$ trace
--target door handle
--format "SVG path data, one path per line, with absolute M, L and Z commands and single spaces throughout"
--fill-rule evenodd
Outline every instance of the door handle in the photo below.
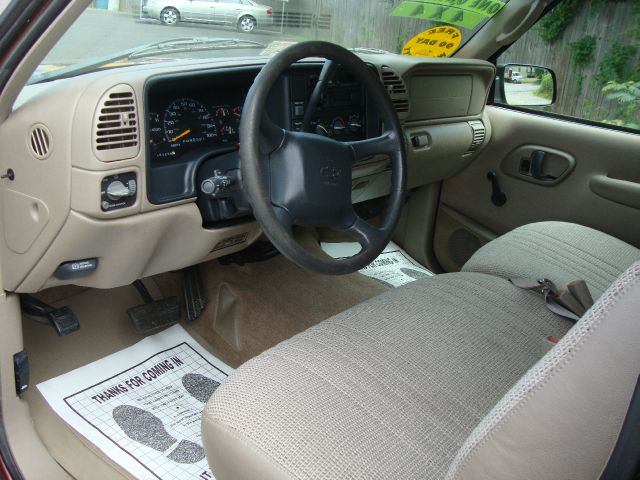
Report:
M 542 150 L 536 150 L 531 153 L 530 159 L 530 167 L 529 171 L 532 177 L 539 180 L 545 179 L 543 172 L 544 168 L 544 164 L 546 152 Z M 555 180 L 555 177 L 551 178 Z
M 634 208 L 640 209 L 640 183 L 616 179 L 603 175 L 596 175 L 590 179 L 589 186 L 592 192 L 601 197 L 614 202 L 620 204 Z
M 546 146 L 534 145 L 529 144 L 518 147 L 512 151 L 505 157 L 501 163 L 501 168 L 502 172 L 519 180 L 525 181 L 548 187 L 552 187 L 563 181 L 573 170 L 576 164 L 575 158 L 566 152 Z
M 557 179 L 557 176 L 546 174 L 544 172 L 546 153 L 544 150 L 533 150 L 529 158 L 521 158 L 520 171 L 523 175 L 527 175 L 537 180 L 546 181 L 552 181 Z

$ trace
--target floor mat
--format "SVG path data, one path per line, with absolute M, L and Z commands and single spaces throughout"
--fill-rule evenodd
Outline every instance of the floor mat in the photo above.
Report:
M 38 388 L 49 404 L 64 421 L 137 479 L 153 479 L 213 478 L 208 466 L 201 443 L 200 422 L 202 410 L 209 397 L 226 377 L 231 373 L 232 369 L 202 348 L 181 326 L 177 325 L 147 338 L 130 347 L 85 366 L 39 384 Z
M 388 287 L 394 288 L 425 277 L 433 276 L 434 274 L 421 265 L 397 245 L 391 241 L 380 255 L 370 264 L 359 271 L 360 273 L 375 279 L 384 285 Z M 361 250 L 360 244 L 348 242 L 346 243 L 325 243 L 323 242 L 320 247 L 329 255 L 335 258 L 341 258 L 353 256 Z

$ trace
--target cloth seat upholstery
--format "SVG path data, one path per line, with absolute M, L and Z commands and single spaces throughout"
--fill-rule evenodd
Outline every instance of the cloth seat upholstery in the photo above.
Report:
M 462 267 L 462 272 L 474 272 L 490 274 L 506 278 L 522 277 L 527 278 L 549 278 L 560 288 L 575 280 L 585 280 L 594 299 L 599 298 L 618 276 L 636 261 L 640 261 L 640 249 L 602 232 L 580 225 L 563 222 L 550 221 L 529 224 L 515 229 L 481 247 Z
M 573 324 L 549 312 L 537 294 L 520 290 L 504 279 L 477 273 L 455 273 L 417 281 L 374 298 L 291 338 L 244 364 L 228 378 L 207 403 L 203 416 L 203 439 L 212 470 L 218 480 L 235 479 L 429 479 L 444 478 L 458 450 L 477 425 L 520 378 L 549 350 L 548 336 L 562 337 Z

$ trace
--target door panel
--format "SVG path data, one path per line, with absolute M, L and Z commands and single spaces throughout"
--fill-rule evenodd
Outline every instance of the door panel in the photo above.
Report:
M 470 252 L 488 239 L 486 234 L 479 238 L 477 234 L 477 225 L 498 235 L 527 223 L 549 220 L 557 220 L 577 223 L 603 231 L 634 245 L 640 247 L 640 135 L 628 133 L 488 105 L 486 109 L 493 131 L 490 143 L 472 164 L 458 175 L 445 181 L 442 188 L 440 210 L 445 213 L 436 225 L 435 246 L 436 255 L 441 264 L 450 270 L 460 268 L 464 262 L 452 237 L 461 238 L 464 231 L 476 237 L 466 250 Z M 524 174 L 535 150 L 545 151 L 548 165 L 551 170 L 555 168 L 562 173 L 559 178 L 546 180 L 532 178 L 530 169 Z M 502 207 L 492 204 L 492 184 L 487 178 L 489 172 L 496 172 L 499 186 L 506 196 L 507 201 Z M 452 221 L 451 211 L 456 213 L 456 220 Z
M 212 22 L 214 19 L 216 2 L 213 0 L 191 0 L 187 2 L 188 6 L 189 18 L 199 22 Z
M 238 16 L 242 10 L 242 6 L 239 1 L 227 0 L 229 1 L 220 1 L 219 4 L 220 14 L 217 18 L 221 21 L 228 24 L 235 24 L 236 20 Z

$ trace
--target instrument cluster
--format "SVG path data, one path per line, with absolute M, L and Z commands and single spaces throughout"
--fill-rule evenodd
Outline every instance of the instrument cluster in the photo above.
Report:
M 243 104 L 249 87 L 240 86 L 235 88 L 210 88 L 205 90 L 181 89 L 174 89 L 172 93 L 157 92 L 149 98 L 149 104 L 147 112 L 149 154 L 151 165 L 158 165 L 180 160 L 184 154 L 203 147 L 211 148 L 237 145 L 239 141 L 239 127 Z

